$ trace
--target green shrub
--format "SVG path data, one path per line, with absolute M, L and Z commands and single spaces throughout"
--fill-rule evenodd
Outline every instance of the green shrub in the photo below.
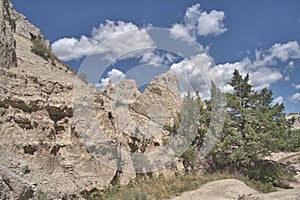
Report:
M 197 156 L 196 158 L 196 153 L 194 148 L 190 148 L 188 149 L 183 153 L 181 157 L 182 157 L 184 162 L 187 166 L 191 166 L 195 163 Z
M 80 193 L 83 197 L 84 199 L 91 200 L 99 200 L 103 199 L 101 197 L 100 191 L 98 189 L 94 188 L 93 189 L 89 191 L 85 190 Z
M 32 45 L 33 43 L 31 51 L 36 54 L 44 58 L 45 59 L 51 58 L 52 56 L 51 52 L 48 46 L 42 38 L 37 38 L 33 40 L 32 41 Z
M 265 183 L 251 179 L 243 174 L 238 174 L 234 173 L 228 174 L 217 173 L 211 174 L 210 173 L 204 174 L 201 173 L 197 174 L 195 173 L 191 175 L 182 175 L 171 177 L 162 177 L 152 178 L 145 180 L 138 179 L 129 183 L 128 185 L 120 186 L 112 186 L 105 189 L 102 195 L 102 199 L 118 200 L 122 200 L 127 199 L 127 200 L 160 199 L 169 199 L 172 197 L 177 196 L 183 192 L 197 189 L 202 185 L 209 182 L 218 180 L 227 179 L 237 179 L 243 182 L 250 187 L 265 193 L 275 191 L 273 184 L 269 182 Z
M 91 192 L 88 197 L 87 199 L 90 200 L 101 200 L 101 196 L 99 192 L 95 191 L 93 192 Z
M 39 200 L 47 200 L 47 195 L 40 189 L 38 189 L 36 193 L 36 198 Z
M 119 186 L 117 185 L 115 186 L 110 186 L 106 188 L 105 189 L 103 195 L 105 198 L 103 199 L 115 199 L 116 195 L 117 197 L 120 192 L 121 194 L 121 190 Z
M 251 179 L 262 182 L 263 183 L 272 183 L 276 180 L 293 180 L 293 176 L 294 174 L 285 166 L 279 163 L 274 163 L 267 161 L 265 161 L 258 164 L 254 167 L 247 169 L 244 172 L 245 175 Z
M 177 112 L 175 118 L 174 116 L 174 120 L 173 124 L 166 124 L 163 126 L 165 130 L 169 131 L 171 133 L 177 133 L 180 125 L 181 120 L 181 116 L 180 112 Z
M 132 192 L 125 194 L 125 196 L 121 199 L 126 200 L 147 200 L 147 196 L 146 193 L 137 191 L 133 192 Z
M 300 130 L 291 130 L 286 133 L 285 137 L 282 138 L 281 144 L 283 145 L 282 150 L 285 151 L 291 151 L 295 152 L 300 151 Z

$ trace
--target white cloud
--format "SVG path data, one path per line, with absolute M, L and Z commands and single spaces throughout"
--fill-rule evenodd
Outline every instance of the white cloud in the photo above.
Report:
M 275 104 L 280 104 L 284 103 L 284 100 L 282 96 L 277 97 L 276 99 L 274 99 L 272 103 Z
M 264 87 L 268 87 L 282 78 L 282 75 L 278 69 L 269 67 L 265 67 L 253 68 L 253 63 L 247 58 L 246 58 L 241 61 L 233 63 L 220 64 L 216 66 L 213 70 L 220 74 L 220 75 L 223 79 L 223 82 L 226 83 L 230 81 L 232 77 L 232 75 L 235 69 L 239 70 L 240 74 L 244 76 L 248 73 L 250 77 L 250 83 L 253 87 L 253 89 L 257 91 L 263 89 Z M 229 88 L 231 87 L 227 86 L 225 87 Z
M 163 63 L 164 59 L 160 56 L 154 53 L 150 52 L 145 52 L 147 53 L 144 53 L 141 59 L 142 64 L 143 63 L 147 63 L 151 65 L 157 66 L 158 64 Z
M 134 50 L 150 48 L 155 48 L 155 45 L 145 28 L 140 28 L 130 22 L 119 21 L 117 22 L 107 20 L 105 23 L 101 23 L 98 28 L 92 27 L 91 36 L 86 36 L 84 35 L 79 38 L 63 38 L 56 41 L 50 46 L 54 54 L 56 54 L 58 58 L 64 61 L 67 61 L 79 59 L 85 56 L 96 54 L 103 54 L 107 59 L 115 58 L 120 56 L 124 59 L 133 57 L 140 58 L 144 56 L 144 61 L 150 54 L 144 55 L 140 52 Z M 171 35 L 177 38 L 185 38 L 194 39 L 198 36 L 219 35 L 227 30 L 224 26 L 223 22 L 225 18 L 225 15 L 223 11 L 219 11 L 213 10 L 209 12 L 203 11 L 200 8 L 200 4 L 197 4 L 187 8 L 182 24 L 175 24 L 171 29 Z M 151 55 L 153 63 L 157 63 L 159 61 L 164 61 L 153 55 Z
M 233 73 L 235 69 L 239 70 L 239 72 L 243 75 L 247 74 L 248 73 L 248 69 L 247 71 L 246 67 L 251 65 L 251 61 L 247 58 L 246 58 L 241 61 L 233 63 L 218 64 L 213 70 L 216 74 L 217 72 L 223 79 L 225 84 L 231 80 L 232 76 Z
M 259 67 L 267 65 L 272 65 L 272 66 L 276 65 L 278 61 L 285 62 L 290 59 L 299 59 L 300 57 L 300 47 L 297 41 L 290 41 L 288 42 L 283 44 L 277 43 L 274 44 L 271 48 L 266 51 L 262 52 L 263 51 L 256 51 L 256 59 L 254 63 L 253 62 L 253 67 Z M 292 68 L 294 64 L 293 61 L 291 61 L 288 66 L 288 67 Z
M 100 83 L 96 84 L 95 86 L 102 90 L 104 90 L 107 86 L 109 82 L 110 79 L 113 85 L 114 85 L 120 81 L 126 78 L 125 74 L 121 71 L 116 69 L 112 69 L 112 70 L 108 72 L 108 77 L 106 78 L 102 78 Z
M 300 84 L 297 84 L 292 86 L 296 89 L 300 89 Z
M 213 80 L 224 92 L 232 92 L 233 88 L 226 83 L 231 80 L 234 69 L 238 69 L 244 77 L 247 73 L 250 75 L 250 82 L 253 86 L 253 90 L 259 90 L 265 87 L 268 87 L 284 77 L 284 81 L 290 79 L 289 73 L 294 69 L 294 62 L 290 59 L 295 59 L 300 58 L 300 46 L 297 41 L 290 41 L 284 44 L 276 43 L 269 49 L 264 51 L 260 50 L 255 52 L 256 56 L 255 60 L 251 60 L 247 57 L 240 61 L 233 63 L 218 64 L 214 66 L 213 59 L 205 53 L 199 54 L 172 65 L 170 71 L 178 75 L 181 83 L 185 90 L 190 89 L 199 89 L 204 98 L 209 98 L 209 93 L 210 81 Z M 159 64 L 172 64 L 176 58 L 171 53 L 156 53 L 153 49 L 155 45 L 145 28 L 140 28 L 130 22 L 127 23 L 122 21 L 115 22 L 106 20 L 106 23 L 100 24 L 98 28 L 93 28 L 91 37 L 83 36 L 79 38 L 63 38 L 53 43 L 51 47 L 53 52 L 63 61 L 67 61 L 81 58 L 81 57 L 93 54 L 101 54 L 109 58 L 121 56 L 117 59 L 136 58 L 140 58 L 141 63 L 148 63 L 156 66 Z M 200 10 L 200 3 L 187 8 L 184 18 L 183 23 L 174 25 L 171 29 L 172 36 L 179 38 L 186 37 L 191 39 L 195 39 L 199 36 L 216 35 L 223 33 L 227 30 L 223 22 L 225 18 L 225 12 L 213 10 L 209 12 Z M 108 77 L 100 80 L 102 81 L 96 85 L 102 89 L 106 87 L 110 79 L 114 84 L 126 77 L 120 70 L 114 69 L 108 73 Z M 274 67 L 279 62 L 289 62 L 282 74 L 279 70 Z M 294 101 L 298 93 L 289 98 Z M 215 79 L 220 76 L 223 80 Z M 294 87 L 299 89 L 300 85 Z
M 176 38 L 180 38 L 185 40 L 189 40 L 189 37 L 196 39 L 197 35 L 198 36 L 219 35 L 227 31 L 227 28 L 225 27 L 223 22 L 225 18 L 225 14 L 223 11 L 219 11 L 213 10 L 209 12 L 200 10 L 200 4 L 195 4 L 187 9 L 184 18 L 183 22 L 181 24 L 177 23 L 172 26 L 171 31 L 171 35 Z
M 147 50 L 149 51 L 144 51 L 144 53 L 142 54 L 140 62 L 142 63 L 146 63 L 153 66 L 168 65 L 172 63 L 176 60 L 176 57 L 170 53 L 161 53 L 157 51 Z
M 278 58 L 282 61 L 284 62 L 288 60 L 289 59 L 295 59 L 300 58 L 300 49 L 299 45 L 297 41 L 290 41 L 284 44 L 281 44 L 277 43 L 272 46 L 270 50 L 269 50 L 274 57 Z
M 286 67 L 287 70 L 293 70 L 295 68 L 294 61 L 290 61 Z
M 51 46 L 53 53 L 57 55 L 57 57 L 64 61 L 68 61 L 81 58 L 81 57 L 90 55 L 95 54 L 102 54 L 109 58 L 116 57 L 123 55 L 124 53 L 128 53 L 128 56 L 136 56 L 132 50 L 135 50 L 148 48 L 152 48 L 155 46 L 151 38 L 147 32 L 144 28 L 139 28 L 131 22 L 127 23 L 122 21 L 115 22 L 107 20 L 105 24 L 100 24 L 98 28 L 93 28 L 92 32 L 91 37 L 83 36 L 79 39 L 73 38 L 63 38 L 59 40 L 54 42 Z
M 285 76 L 284 79 L 284 81 L 289 81 L 290 80 L 290 76 Z
M 226 84 L 224 85 L 221 78 L 222 74 L 221 71 L 214 67 L 213 59 L 206 53 L 202 53 L 192 57 L 189 60 L 185 59 L 178 63 L 173 64 L 170 69 L 170 72 L 176 74 L 178 78 L 179 86 L 181 92 L 183 93 L 190 92 L 194 91 L 198 89 L 202 98 L 205 99 L 210 99 L 210 91 L 209 89 L 211 85 L 211 81 L 214 81 L 219 88 L 227 92 L 232 90 L 232 88 L 227 86 Z
M 292 78 L 290 78 L 290 72 L 291 74 L 295 67 L 294 61 L 290 61 L 284 69 L 283 72 L 284 77 L 284 81 L 288 81 Z
M 278 69 L 263 67 L 253 71 L 249 70 L 249 74 L 251 78 L 250 81 L 250 82 L 252 85 L 254 90 L 260 90 L 266 87 L 270 87 L 271 84 L 275 83 L 282 78 L 282 75 Z
M 204 36 L 211 35 L 218 35 L 224 33 L 228 29 L 224 27 L 223 21 L 225 18 L 225 13 L 221 11 L 217 11 L 213 10 L 210 12 L 203 12 L 200 16 L 198 20 L 198 24 L 197 28 L 198 34 Z
M 283 44 L 275 43 L 270 49 L 263 51 L 256 51 L 256 59 L 253 61 L 246 57 L 241 61 L 233 63 L 229 63 L 221 64 L 217 65 L 213 70 L 220 74 L 224 82 L 230 81 L 234 69 L 238 69 L 243 76 L 244 76 L 248 73 L 250 77 L 250 82 L 254 90 L 260 90 L 265 87 L 268 87 L 284 77 L 282 76 L 285 75 L 284 80 L 289 80 L 290 78 L 288 74 L 292 70 L 294 69 L 294 62 L 290 60 L 284 71 L 283 69 L 283 74 L 279 71 L 279 69 L 273 66 L 277 64 L 278 61 L 285 62 L 291 59 L 295 59 L 300 58 L 300 49 L 299 45 L 297 41 L 290 41 Z M 225 86 L 228 87 L 230 90 L 230 86 Z
M 199 89 L 202 96 L 205 98 L 209 97 L 209 91 L 206 89 L 209 88 L 210 80 L 212 80 L 225 92 L 232 92 L 233 88 L 227 84 L 231 79 L 233 73 L 235 69 L 239 70 L 240 74 L 244 76 L 249 73 L 250 79 L 250 83 L 255 91 L 259 91 L 265 87 L 269 88 L 273 84 L 279 80 L 283 78 L 283 74 L 279 70 L 279 69 L 273 66 L 273 60 L 278 59 L 281 61 L 288 61 L 285 53 L 282 54 L 277 51 L 281 46 L 284 52 L 297 52 L 294 50 L 287 50 L 287 46 L 295 46 L 293 45 L 287 45 L 295 42 L 289 42 L 285 44 L 279 44 L 273 45 L 269 50 L 257 52 L 257 57 L 253 62 L 247 57 L 240 61 L 233 63 L 229 63 L 214 65 L 211 57 L 204 53 L 192 57 L 188 60 L 184 60 L 171 66 L 171 71 L 178 75 L 183 83 L 186 85 L 190 85 L 194 90 Z M 291 60 L 286 68 L 292 68 L 294 64 Z M 290 56 L 292 55 L 297 55 L 289 53 L 286 55 L 290 55 L 288 59 L 294 58 L 297 56 Z M 264 65 L 258 65 L 257 62 L 264 61 Z M 216 77 L 221 77 L 223 80 L 217 79 L 216 81 Z M 288 79 L 286 75 L 284 79 Z M 275 52 L 274 49 L 278 49 Z
M 186 42 L 194 41 L 192 40 L 196 38 L 194 38 L 190 35 L 189 30 L 187 28 L 180 24 L 175 24 L 170 30 L 171 36 L 175 38 L 179 38 L 183 40 L 184 41 L 188 41 Z
M 293 94 L 290 98 L 289 96 L 289 101 L 293 103 L 298 103 L 300 100 L 300 93 L 297 93 Z

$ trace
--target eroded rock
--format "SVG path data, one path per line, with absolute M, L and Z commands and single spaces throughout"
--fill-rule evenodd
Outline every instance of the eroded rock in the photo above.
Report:
M 78 199 L 83 198 L 93 192 L 102 190 L 109 185 L 118 183 L 125 184 L 145 172 L 136 170 L 140 166 L 130 153 L 143 153 L 151 155 L 155 158 L 165 159 L 166 151 L 158 152 L 164 145 L 163 140 L 171 137 L 170 133 L 163 128 L 164 124 L 172 121 L 173 114 L 180 110 L 180 102 L 176 77 L 169 74 L 165 74 L 153 80 L 142 95 L 133 80 L 123 80 L 115 86 L 109 85 L 105 91 L 101 92 L 92 85 L 81 80 L 73 71 L 56 59 L 48 60 L 31 52 L 32 40 L 36 38 L 43 39 L 39 29 L 30 24 L 23 15 L 16 12 L 12 7 L 8 0 L 2 0 L 0 6 L 0 97 L 0 198 L 26 199 L 46 194 L 48 199 L 60 199 L 65 198 Z M 168 162 L 168 166 L 162 166 L 155 168 L 161 173 L 171 175 L 173 166 Z

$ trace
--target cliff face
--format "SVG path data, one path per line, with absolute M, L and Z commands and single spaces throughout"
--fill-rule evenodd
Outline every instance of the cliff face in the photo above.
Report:
M 147 88 L 145 94 L 140 94 L 133 81 L 126 80 L 107 90 L 105 94 L 78 78 L 75 73 L 55 58 L 49 59 L 42 58 L 31 51 L 32 40 L 36 38 L 43 38 L 39 30 L 27 21 L 25 17 L 14 10 L 8 0 L 1 0 L 0 5 L 0 56 L 0 154 L 0 199 L 8 198 L 23 199 L 34 197 L 41 191 L 47 194 L 47 198 L 85 198 L 91 191 L 100 190 L 111 183 L 119 182 L 123 184 L 136 177 L 136 170 L 131 157 L 126 158 L 129 164 L 121 164 L 116 161 L 110 166 L 97 157 L 97 153 L 102 152 L 103 148 L 103 142 L 93 127 L 98 125 L 110 142 L 104 147 L 110 147 L 114 144 L 129 152 L 151 152 L 161 147 L 164 139 L 170 137 L 169 133 L 163 129 L 163 123 L 171 122 L 174 113 L 180 110 L 180 100 L 175 76 L 169 75 L 163 75 L 152 82 Z M 84 98 L 89 98 L 89 94 L 93 96 L 94 111 L 97 120 L 89 125 Z M 162 116 L 156 116 L 157 109 L 165 111 Z M 126 168 L 128 173 L 120 172 Z M 158 120 L 163 117 L 164 121 Z M 121 91 L 124 95 L 120 96 Z
M 15 67 L 16 65 L 15 41 L 12 34 L 13 24 L 11 20 L 11 14 L 9 8 L 10 6 L 8 1 L 7 0 L 3 0 L 0 4 L 1 5 L 0 12 L 0 26 L 1 30 L 0 35 L 0 57 L 1 55 L 0 65 L 4 68 Z
M 1 1 L 0 7 L 1 37 L 1 50 L 0 107 L 0 175 L 3 181 L 1 193 L 2 197 L 26 198 L 32 196 L 39 190 L 43 191 L 51 198 L 69 197 L 73 195 L 80 196 L 80 192 L 89 191 L 95 188 L 102 189 L 104 185 L 108 185 L 116 172 L 104 166 L 87 152 L 84 146 L 75 135 L 72 118 L 73 112 L 72 92 L 74 79 L 77 78 L 73 72 L 57 60 L 49 61 L 31 52 L 32 40 L 36 37 L 43 38 L 39 31 L 22 16 L 14 11 L 8 1 Z

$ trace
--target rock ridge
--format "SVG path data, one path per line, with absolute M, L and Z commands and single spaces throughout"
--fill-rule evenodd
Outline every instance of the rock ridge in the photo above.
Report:
M 37 38 L 44 40 L 40 30 L 27 21 L 26 17 L 15 11 L 8 0 L 1 0 L 0 5 L 0 76 L 0 199 L 23 199 L 36 198 L 38 194 L 46 194 L 48 199 L 80 199 L 85 198 L 94 191 L 100 191 L 109 185 L 118 183 L 125 184 L 134 179 L 139 175 L 146 175 L 137 172 L 137 168 L 130 157 L 123 152 L 136 152 L 149 153 L 160 149 L 166 139 L 171 137 L 170 133 L 163 128 L 163 123 L 172 121 L 172 113 L 180 110 L 180 101 L 176 78 L 172 75 L 166 73 L 152 81 L 147 87 L 145 92 L 141 94 L 133 80 L 125 80 L 103 92 L 98 90 L 94 86 L 83 81 L 69 68 L 55 58 L 51 60 L 43 58 L 31 51 L 32 41 Z M 117 145 L 123 150 L 115 153 L 129 163 L 125 164 L 115 159 L 111 161 L 111 165 L 102 161 L 94 154 L 101 153 L 108 158 Z M 93 123 L 86 122 L 92 117 L 86 111 L 91 108 L 95 116 Z M 173 173 L 173 169 L 168 171 L 165 167 L 162 172 L 158 171 L 151 175 L 162 173 L 167 174 Z M 98 129 L 103 132 L 103 139 L 99 134 Z M 178 169 L 182 166 L 178 160 Z

